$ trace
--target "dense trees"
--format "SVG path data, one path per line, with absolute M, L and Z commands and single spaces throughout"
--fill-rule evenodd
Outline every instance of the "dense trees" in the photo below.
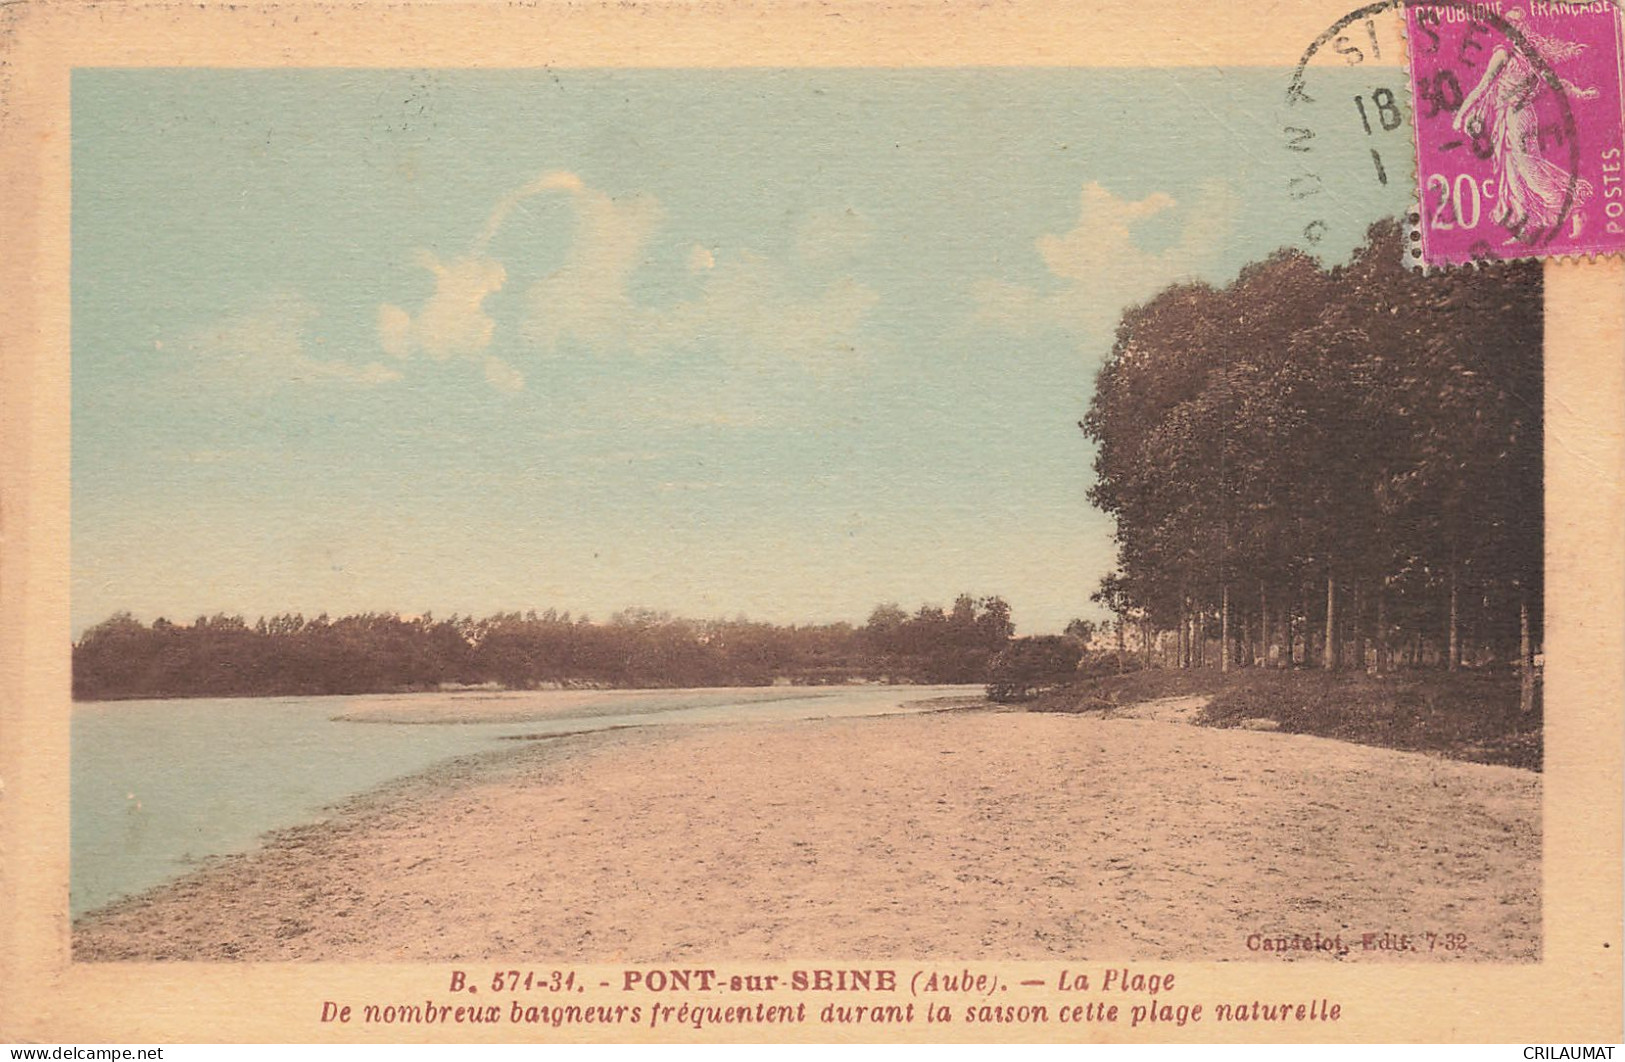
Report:
M 1009 606 L 998 597 L 977 600 L 962 594 L 948 613 L 935 606 L 922 606 L 911 618 L 893 603 L 876 607 L 861 633 L 870 659 L 901 680 L 969 683 L 985 681 L 990 661 L 1015 633 Z
M 1249 266 L 1227 288 L 1182 284 L 1125 313 L 1082 429 L 1098 446 L 1091 500 L 1116 518 L 1119 564 L 1095 597 L 1141 633 L 1147 654 L 1157 631 L 1164 655 L 1178 666 L 1299 663 L 1326 667 L 1480 663 L 1525 659 L 1540 638 L 1543 547 L 1541 273 L 1535 262 L 1423 275 L 1405 268 L 1400 226 L 1383 222 L 1347 266 L 1328 270 L 1292 251 Z
M 893 604 L 878 607 L 863 628 L 844 623 L 785 627 L 745 620 L 692 621 L 646 610 L 624 610 L 602 625 L 555 612 L 501 613 L 481 619 L 369 614 L 342 617 L 282 615 L 261 619 L 252 626 L 237 616 L 200 617 L 188 626 L 157 619 L 150 627 L 122 613 L 88 630 L 73 649 L 73 694 L 79 698 L 347 694 L 490 683 L 517 689 L 559 684 L 616 687 L 685 687 L 715 685 L 817 684 L 862 679 L 902 682 L 983 682 L 990 663 L 1014 634 L 1009 606 L 997 597 L 978 599 L 965 595 L 949 610 L 925 605 L 911 616 Z

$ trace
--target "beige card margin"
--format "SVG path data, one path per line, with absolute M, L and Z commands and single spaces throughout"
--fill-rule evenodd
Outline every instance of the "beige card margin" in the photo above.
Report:
M 735 3 L 220 5 L 13 3 L 0 8 L 0 362 L 0 874 L 0 1041 L 111 1042 L 397 1040 L 413 1030 L 320 1026 L 315 1019 L 323 998 L 384 1001 L 443 996 L 449 964 L 428 966 L 307 964 L 71 964 L 67 921 L 69 553 L 69 71 L 76 66 L 357 66 L 370 67 L 1036 65 L 1292 67 L 1308 44 L 1355 4 L 1313 0 L 1286 6 L 1178 2 L 826 4 L 745 0 Z M 1345 1019 L 1335 1025 L 1187 1026 L 1174 1040 L 1619 1042 L 1621 1038 L 1621 709 L 1625 677 L 1625 265 L 1610 259 L 1547 264 L 1548 705 L 1545 787 L 1544 958 L 1538 965 L 1135 963 L 1182 975 L 1176 1001 L 1326 997 L 1343 1003 Z M 425 1040 L 567 1039 L 570 1033 L 499 1026 L 422 1029 Z M 1118 1026 L 1026 1029 L 1027 1038 L 1151 1039 Z M 722 1027 L 678 1040 L 777 1039 L 772 1027 Z M 853 1039 L 929 1040 L 935 1029 L 919 1024 L 890 1031 L 865 1026 Z M 1052 978 L 1061 964 L 980 962 L 975 968 Z M 785 1029 L 786 1039 L 829 1039 L 842 1031 L 813 1024 Z M 805 963 L 727 963 L 730 969 L 773 971 Z M 946 1039 L 978 1039 L 958 1023 Z M 1005 1026 L 982 1039 L 1020 1038 Z M 640 1037 L 638 1030 L 612 1030 L 608 1039 Z M 503 956 L 535 966 L 547 956 Z M 459 963 L 475 971 L 512 963 Z

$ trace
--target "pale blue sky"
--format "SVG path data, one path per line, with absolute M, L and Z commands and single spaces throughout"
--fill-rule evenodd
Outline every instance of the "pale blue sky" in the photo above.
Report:
M 1371 220 L 1406 209 L 1404 181 L 1378 186 L 1360 140 L 1321 144 L 1326 193 L 1308 204 L 1290 199 L 1287 181 L 1303 161 L 1280 147 L 1285 71 L 860 71 L 284 72 L 79 71 L 74 78 L 73 523 L 75 633 L 117 609 L 187 620 L 202 612 L 486 611 L 555 607 L 602 617 L 627 605 L 782 621 L 862 620 L 877 601 L 948 603 L 958 591 L 1006 596 L 1022 633 L 1046 632 L 1094 611 L 1087 597 L 1112 560 L 1109 523 L 1086 503 L 1091 454 L 1077 427 L 1119 310 L 1183 276 L 1227 280 L 1241 264 L 1297 240 L 1311 210 L 1334 219 L 1323 251 L 1343 256 Z

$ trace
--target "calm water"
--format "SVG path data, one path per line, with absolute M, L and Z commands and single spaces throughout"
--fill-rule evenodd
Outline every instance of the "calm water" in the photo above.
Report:
M 566 696 L 573 703 L 542 721 L 416 725 L 337 721 L 331 717 L 382 702 L 432 705 L 438 696 L 454 704 L 463 695 L 184 700 L 81 703 L 73 708 L 71 764 L 71 906 L 74 916 L 178 876 L 206 857 L 249 850 L 266 831 L 320 819 L 326 808 L 350 796 L 457 756 L 492 748 L 502 737 L 597 730 L 626 725 L 660 726 L 904 713 L 929 708 L 922 699 L 979 692 L 977 687 L 841 687 L 824 689 L 680 690 L 656 694 L 609 691 L 591 694 L 516 693 L 499 695 L 504 704 L 545 706 Z

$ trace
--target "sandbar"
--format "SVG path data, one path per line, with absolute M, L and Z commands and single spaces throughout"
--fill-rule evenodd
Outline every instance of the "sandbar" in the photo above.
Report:
M 218 860 L 182 879 L 84 916 L 73 929 L 77 960 L 444 961 L 474 958 L 636 963 L 712 959 L 1114 959 L 1335 961 L 1330 952 L 1261 950 L 1260 940 L 1339 934 L 1353 945 L 1342 961 L 1537 961 L 1541 955 L 1539 774 L 1277 732 L 1206 728 L 1168 719 L 958 710 L 918 715 L 622 730 L 516 743 L 400 781 L 353 800 L 321 822 L 273 834 L 256 852 Z M 1464 933 L 1466 950 L 1401 953 L 1359 946 L 1366 933 Z

